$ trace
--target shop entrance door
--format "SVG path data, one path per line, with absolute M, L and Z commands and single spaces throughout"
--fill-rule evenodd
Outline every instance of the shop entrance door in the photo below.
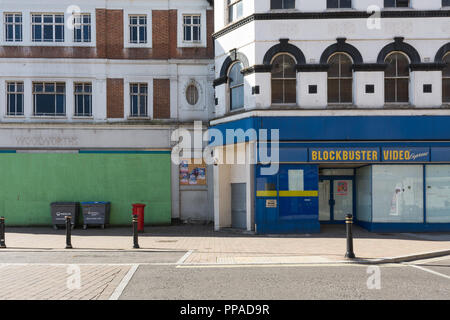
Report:
M 353 190 L 354 178 L 345 176 L 339 177 L 330 177 L 320 177 L 319 182 L 319 220 L 323 222 L 340 222 L 345 221 L 345 217 L 348 213 L 353 215 Z

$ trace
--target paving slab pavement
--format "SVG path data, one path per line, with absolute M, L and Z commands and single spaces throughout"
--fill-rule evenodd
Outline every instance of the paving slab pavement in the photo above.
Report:
M 323 225 L 321 233 L 317 234 L 281 235 L 255 235 L 233 230 L 214 231 L 212 225 L 175 225 L 160 227 L 145 227 L 145 233 L 139 235 L 140 251 L 184 251 L 189 253 L 183 258 L 183 264 L 207 264 L 262 263 L 299 263 L 303 261 L 310 262 L 336 262 L 344 260 L 346 248 L 345 225 Z M 371 233 L 354 225 L 354 252 L 360 261 L 383 261 L 400 257 L 414 257 L 423 258 L 431 254 L 436 255 L 450 253 L 450 233 L 433 234 L 389 233 Z M 65 250 L 65 230 L 54 230 L 48 226 L 37 228 L 7 228 L 6 241 L 7 249 L 0 249 L 0 251 L 29 250 Z M 131 228 L 107 228 L 103 230 L 94 228 L 85 230 L 77 229 L 73 230 L 72 243 L 74 250 L 133 250 L 132 232 Z

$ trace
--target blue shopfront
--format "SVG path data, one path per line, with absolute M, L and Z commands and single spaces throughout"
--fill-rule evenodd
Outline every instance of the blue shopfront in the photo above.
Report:
M 270 164 L 262 164 L 260 159 L 252 166 L 254 181 L 253 187 L 254 197 L 247 197 L 252 203 L 254 219 L 254 228 L 257 233 L 307 233 L 320 232 L 321 224 L 343 224 L 346 214 L 353 214 L 357 224 L 373 232 L 405 232 L 450 231 L 450 117 L 438 116 L 411 117 L 406 116 L 330 117 L 252 117 L 213 125 L 225 134 L 229 130 L 267 129 L 270 141 L 270 130 L 279 129 L 279 144 L 269 152 L 278 152 L 278 171 L 270 176 L 263 172 Z M 252 138 L 248 136 L 241 141 L 237 138 L 234 143 L 251 143 Z

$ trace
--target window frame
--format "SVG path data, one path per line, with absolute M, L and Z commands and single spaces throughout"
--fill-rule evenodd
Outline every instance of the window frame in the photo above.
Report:
M 31 12 L 31 42 L 36 43 L 63 43 L 66 41 L 65 30 L 66 26 L 65 25 L 65 14 L 60 12 L 53 12 L 49 13 L 45 12 Z M 53 26 L 52 27 L 52 41 L 45 40 L 45 26 L 49 25 Z M 34 26 L 41 26 L 41 36 L 40 40 L 35 39 Z M 62 40 L 56 40 L 56 32 L 57 26 L 62 27 Z M 45 16 L 52 16 L 52 21 L 51 23 L 43 21 Z M 35 22 L 34 20 L 35 16 L 40 16 L 42 22 Z M 62 22 L 56 22 L 56 16 L 62 16 Z
M 74 18 L 73 16 L 74 22 L 73 39 L 73 43 L 79 44 L 80 43 L 91 43 L 92 41 L 92 24 L 93 20 L 92 18 L 92 14 L 88 12 L 83 13 L 75 14 L 74 13 Z M 84 26 L 88 26 L 89 33 L 89 37 L 88 40 L 85 39 L 83 29 Z M 78 41 L 76 35 L 77 29 L 81 29 L 80 35 L 81 35 L 80 41 Z M 87 23 L 84 22 L 84 18 L 85 16 L 89 16 L 89 22 Z M 77 19 L 81 19 L 81 22 L 77 22 Z
M 185 97 L 186 101 L 190 107 L 194 107 L 199 103 L 200 99 L 200 91 L 197 84 L 193 81 L 190 81 L 186 87 L 185 92 Z M 194 88 L 195 88 L 196 99 L 194 103 L 191 103 L 189 100 L 188 93 L 189 95 L 189 89 L 193 87 Z
M 66 82 L 62 81 L 32 81 L 32 88 L 33 110 L 33 117 L 50 117 L 54 118 L 59 117 L 66 117 L 67 113 L 66 102 L 67 89 L 66 88 Z M 55 103 L 55 113 L 46 113 L 38 114 L 36 111 L 37 106 L 36 103 L 36 94 L 43 95 L 47 94 L 50 95 L 54 95 Z M 58 107 L 57 102 L 57 96 L 59 95 L 57 89 L 58 85 L 64 85 L 63 100 L 63 107 L 64 113 L 56 113 Z M 54 92 L 47 92 L 45 91 L 46 85 L 54 85 Z M 42 84 L 43 88 L 43 92 L 37 92 L 34 87 L 38 84 Z
M 129 90 L 129 97 L 130 101 L 129 106 L 129 117 L 132 118 L 149 118 L 149 84 L 146 82 L 130 82 L 128 86 Z M 137 114 L 133 114 L 133 96 L 137 96 L 137 101 L 138 105 L 136 111 L 137 109 Z M 145 97 L 144 102 L 145 100 L 145 114 L 141 114 L 141 108 L 140 104 L 141 100 L 141 97 Z M 137 85 L 138 87 L 137 93 L 133 93 L 132 90 L 132 86 L 134 86 Z M 145 93 L 141 92 L 141 87 L 144 87 L 144 85 L 147 89 Z
M 4 12 L 3 16 L 4 36 L 4 42 L 10 43 L 23 42 L 24 40 L 23 30 L 24 18 L 22 13 L 20 12 Z M 8 40 L 8 26 L 12 24 L 13 32 L 13 36 L 12 40 Z M 16 28 L 19 27 L 20 29 L 20 38 L 19 41 L 16 37 Z M 12 23 L 7 21 L 7 17 L 12 15 L 13 19 Z M 16 22 L 16 16 L 20 16 L 21 20 L 20 22 Z
M 350 6 L 348 7 L 342 7 L 340 2 L 344 0 L 336 0 L 334 1 L 337 1 L 337 7 L 333 7 L 329 6 L 329 2 L 334 0 L 328 0 L 327 0 L 326 7 L 327 10 L 335 10 L 348 9 L 352 9 L 353 7 L 353 0 L 350 0 Z
M 234 23 L 234 22 L 238 21 L 243 18 L 244 15 L 243 10 L 243 0 L 226 0 L 226 6 L 227 10 L 226 11 L 227 15 L 226 20 L 228 24 Z M 241 7 L 242 13 L 239 17 L 238 12 L 239 12 L 238 8 L 239 4 Z M 233 14 L 233 19 L 230 19 L 230 12 L 234 13 Z
M 354 103 L 353 88 L 354 80 L 353 69 L 352 72 L 352 76 L 342 76 L 342 66 L 341 59 L 339 59 L 339 65 L 338 63 L 339 71 L 339 75 L 336 77 L 331 77 L 329 76 L 329 72 L 327 72 L 327 88 L 328 86 L 327 95 L 327 103 L 330 105 L 346 105 L 350 104 L 353 105 Z M 351 101 L 347 102 L 342 102 L 342 96 L 341 98 L 342 93 L 341 88 L 341 82 L 346 80 L 351 80 Z M 330 97 L 329 90 L 329 80 L 337 80 L 339 85 L 338 86 L 338 91 L 339 99 L 338 97 L 339 102 L 331 102 L 329 101 Z M 345 52 L 341 52 L 336 52 L 329 56 L 328 61 L 327 59 L 327 64 L 330 65 L 330 61 L 333 57 L 338 55 L 340 56 L 344 55 L 345 56 L 349 59 L 352 66 L 354 62 L 351 56 Z
M 284 10 L 295 9 L 296 7 L 296 0 L 292 0 L 294 1 L 294 6 L 291 8 L 285 8 L 286 4 L 285 2 L 288 0 L 279 0 L 281 3 L 281 8 L 273 8 L 272 5 L 272 1 L 273 1 L 275 0 L 271 0 L 270 3 L 270 9 L 273 10 Z
M 408 6 L 399 6 L 397 2 L 402 0 L 391 0 L 394 1 L 394 5 L 392 6 L 388 6 L 386 2 L 390 0 L 384 0 L 383 7 L 387 9 L 397 9 L 408 8 L 412 8 L 411 5 L 411 0 L 407 0 L 408 2 Z
M 201 14 L 182 14 L 182 22 L 183 38 L 183 42 L 188 43 L 197 44 L 202 42 L 202 18 Z M 192 29 L 191 30 L 191 39 L 186 39 L 186 28 Z M 193 31 L 196 26 L 198 29 L 198 40 L 194 40 L 194 31 Z M 184 19 L 188 17 L 192 18 L 191 19 L 191 23 L 190 24 L 186 24 Z M 193 17 L 197 17 L 199 22 L 197 25 L 193 23 Z
M 384 77 L 384 85 L 386 88 L 386 81 L 389 80 L 395 80 L 395 102 L 388 102 L 386 98 L 386 91 L 384 100 L 385 104 L 396 105 L 410 104 L 411 98 L 410 94 L 411 84 L 411 72 L 408 68 L 408 76 L 398 76 L 398 60 L 396 60 L 396 76 L 391 76 L 387 77 L 386 75 L 386 71 L 385 70 Z M 408 91 L 407 93 L 408 97 L 408 101 L 398 101 L 398 80 L 405 80 L 407 79 L 408 81 Z M 388 58 L 392 55 L 396 54 L 400 54 L 404 56 L 407 60 L 409 66 L 411 63 L 410 59 L 407 54 L 401 51 L 392 51 L 385 57 L 384 62 L 385 63 Z
M 271 63 L 272 66 L 271 71 L 271 89 L 272 93 L 271 98 L 271 104 L 274 105 L 297 105 L 297 84 L 298 86 L 297 79 L 297 72 L 295 73 L 295 77 L 289 78 L 285 77 L 285 69 L 283 69 L 283 77 L 281 78 L 273 78 L 273 64 L 275 60 L 281 56 L 286 56 L 290 57 L 293 61 L 294 63 L 294 67 L 296 66 L 297 62 L 294 56 L 286 52 L 280 52 L 273 57 Z M 273 102 L 273 82 L 274 80 L 283 81 L 283 102 Z M 286 93 L 285 82 L 288 81 L 292 81 L 295 80 L 295 102 L 286 102 Z
M 11 117 L 17 117 L 24 116 L 24 100 L 25 86 L 24 81 L 7 80 L 5 83 L 6 85 L 6 116 Z M 16 96 L 15 101 L 15 111 L 14 113 L 10 112 L 10 95 L 14 95 Z M 17 112 L 17 98 L 18 94 L 22 96 L 22 101 L 21 106 L 22 112 Z M 14 84 L 16 88 L 14 92 L 10 92 L 9 90 L 9 86 L 10 84 Z M 22 90 L 20 91 L 17 90 L 17 86 L 20 84 L 22 86 Z
M 128 41 L 130 45 L 136 45 L 140 46 L 143 45 L 147 45 L 148 41 L 148 18 L 146 14 L 129 14 L 128 17 Z M 137 30 L 136 36 L 137 34 L 136 42 L 132 42 L 132 28 L 136 28 Z M 145 41 L 141 41 L 141 28 L 144 28 L 145 34 Z M 131 20 L 131 19 L 136 18 L 137 18 L 137 24 L 133 24 Z M 140 21 L 141 18 L 145 18 L 145 24 L 141 24 Z
M 73 116 L 76 117 L 82 117 L 84 118 L 93 116 L 93 86 L 92 82 L 84 81 L 78 81 L 80 82 L 75 82 L 73 83 L 74 103 L 74 112 Z M 83 113 L 77 113 L 77 96 L 83 96 Z M 85 96 L 89 96 L 90 110 L 89 114 L 85 112 L 86 108 L 85 104 L 85 100 L 84 98 Z M 83 87 L 83 91 L 79 92 L 77 92 L 76 87 L 80 85 L 84 86 Z M 86 91 L 85 88 L 88 84 L 91 88 L 92 89 L 90 91 Z
M 442 98 L 443 104 L 450 104 L 450 51 L 446 52 L 448 53 L 445 53 L 442 59 L 443 62 L 446 63 L 447 65 L 442 72 Z M 445 93 L 447 93 L 449 97 L 448 100 L 445 100 Z M 446 69 L 448 69 L 448 75 L 445 74 Z M 445 89 L 447 83 L 448 91 L 448 93 Z M 447 63 L 445 61 L 445 59 L 449 59 L 449 62 Z
M 241 66 L 241 72 L 244 68 L 244 64 L 239 60 L 237 60 L 231 64 L 228 70 L 228 75 L 227 73 L 228 79 L 227 83 L 229 102 L 229 111 L 232 112 L 243 109 L 245 106 L 245 97 L 244 86 L 245 82 L 244 80 L 244 76 L 242 76 L 243 82 L 233 86 L 230 85 L 230 75 L 235 65 L 240 64 Z M 242 106 L 239 106 L 235 108 L 231 107 L 233 106 L 233 101 L 232 94 L 234 90 L 239 90 L 237 89 L 242 90 L 242 102 L 243 100 Z
M 152 48 L 152 10 L 146 11 L 142 10 L 140 13 L 135 10 L 125 9 L 123 11 L 123 31 L 124 29 L 123 38 L 123 44 L 124 48 Z M 147 34 L 147 43 L 132 43 L 130 36 L 130 16 L 146 16 L 147 28 L 146 34 Z M 179 38 L 181 37 L 176 37 Z

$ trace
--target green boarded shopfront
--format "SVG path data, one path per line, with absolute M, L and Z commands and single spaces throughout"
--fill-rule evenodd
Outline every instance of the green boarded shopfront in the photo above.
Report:
M 110 225 L 130 225 L 131 219 L 132 203 L 141 203 L 146 204 L 145 213 L 145 224 L 171 224 L 171 168 L 170 151 L 113 152 L 41 153 L 17 153 L 13 151 L 0 153 L 0 167 L 2 171 L 2 178 L 0 182 L 0 216 L 5 216 L 8 226 L 51 226 L 50 203 L 58 201 L 64 202 L 69 201 L 81 202 L 88 201 L 111 201 Z

